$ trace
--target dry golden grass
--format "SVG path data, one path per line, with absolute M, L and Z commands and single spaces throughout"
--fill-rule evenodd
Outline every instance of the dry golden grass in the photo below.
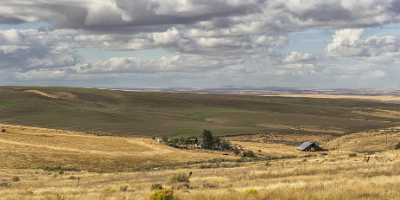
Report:
M 48 93 L 38 90 L 26 90 L 23 92 L 34 94 L 39 96 L 46 97 L 52 99 L 63 99 L 72 100 L 77 98 L 77 96 L 71 93 L 67 92 L 62 92 Z
M 330 149 L 327 154 L 313 153 L 308 154 L 295 151 L 293 146 L 282 144 L 265 143 L 256 139 L 245 141 L 234 140 L 246 148 L 263 151 L 259 155 L 293 156 L 293 158 L 249 162 L 239 164 L 235 167 L 203 168 L 186 168 L 179 165 L 169 169 L 158 169 L 150 168 L 145 171 L 123 171 L 130 168 L 125 166 L 129 165 L 152 166 L 157 162 L 169 164 L 174 162 L 195 161 L 203 161 L 214 158 L 225 158 L 217 153 L 194 151 L 183 151 L 169 148 L 144 138 L 127 138 L 91 136 L 78 133 L 14 126 L 6 126 L 7 133 L 0 133 L 0 199 L 15 200 L 41 199 L 50 200 L 96 200 L 100 199 L 125 200 L 149 200 L 151 184 L 161 184 L 165 187 L 174 189 L 176 199 L 183 200 L 267 200 L 271 199 L 288 200 L 373 200 L 380 199 L 395 200 L 400 196 L 400 151 L 393 149 L 393 145 L 400 140 L 399 134 L 380 131 L 354 134 L 329 141 L 322 140 L 324 146 Z M 45 166 L 49 163 L 91 169 L 107 169 L 105 173 L 82 171 L 73 171 L 58 169 L 46 169 L 34 166 L 41 164 Z M 169 181 L 175 174 L 193 172 L 189 185 L 184 185 Z M 386 132 L 390 139 L 386 146 Z
M 398 189 L 400 185 L 400 162 L 381 162 L 377 160 L 372 160 L 368 163 L 362 161 L 358 158 L 352 158 L 344 160 L 328 156 L 326 157 L 317 157 L 304 161 L 302 159 L 272 162 L 268 167 L 260 163 L 242 167 L 234 168 L 202 169 L 191 169 L 193 176 L 190 180 L 190 188 L 175 189 L 175 193 L 178 199 L 189 200 L 211 199 L 215 200 L 280 199 L 284 200 L 299 199 L 328 199 L 332 200 L 347 199 L 396 199 L 400 193 Z M 190 170 L 167 170 L 147 172 L 115 173 L 109 173 L 103 174 L 83 172 L 70 172 L 60 175 L 55 172 L 49 172 L 38 170 L 0 170 L 0 176 L 9 181 L 14 176 L 20 176 L 21 182 L 12 182 L 10 187 L 0 189 L 0 199 L 131 199 L 144 200 L 148 198 L 152 184 L 159 183 L 167 187 L 175 187 L 174 183 L 169 183 L 169 178 L 177 173 L 188 173 Z M 81 177 L 78 185 L 78 180 L 73 177 Z M 120 189 L 128 187 L 126 191 Z
M 0 168 L 7 168 L 40 169 L 57 167 L 62 166 L 79 170 L 112 172 L 117 171 L 128 171 L 153 168 L 165 167 L 179 165 L 189 162 L 199 162 L 213 159 L 222 158 L 230 159 L 230 156 L 224 156 L 220 153 L 192 151 L 185 151 L 172 148 L 156 143 L 148 138 L 129 138 L 119 137 L 86 135 L 82 133 L 61 131 L 57 130 L 25 127 L 21 126 L 4 125 L 0 125 L 8 131 L 0 134 L 0 160 Z
M 326 144 L 330 149 L 334 149 L 342 151 L 347 151 L 365 153 L 371 152 L 369 153 L 389 151 L 394 149 L 396 145 L 400 143 L 400 137 L 399 132 L 389 129 L 385 129 L 387 130 L 383 130 L 367 132 L 357 133 L 340 137 L 331 141 Z

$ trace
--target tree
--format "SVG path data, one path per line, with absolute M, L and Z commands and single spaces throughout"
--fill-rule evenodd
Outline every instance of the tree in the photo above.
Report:
M 203 130 L 202 137 L 202 148 L 207 149 L 212 149 L 214 145 L 214 138 L 211 131 L 207 130 Z

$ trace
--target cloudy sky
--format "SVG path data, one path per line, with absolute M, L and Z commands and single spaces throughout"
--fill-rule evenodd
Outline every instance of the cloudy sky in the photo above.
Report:
M 0 85 L 55 85 L 101 87 L 157 88 L 178 87 L 206 88 L 229 87 L 267 87 L 272 86 L 306 88 L 400 88 L 400 0 L 2 0 L 0 4 Z

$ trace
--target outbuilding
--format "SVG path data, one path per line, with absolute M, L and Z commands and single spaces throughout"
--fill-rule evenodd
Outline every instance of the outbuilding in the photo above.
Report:
M 321 151 L 322 149 L 319 144 L 320 143 L 309 141 L 305 142 L 304 142 L 296 148 L 299 150 L 302 151 Z

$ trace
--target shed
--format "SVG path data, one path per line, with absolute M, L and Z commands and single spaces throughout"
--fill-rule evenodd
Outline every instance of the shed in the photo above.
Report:
M 322 149 L 319 144 L 320 143 L 308 141 L 301 144 L 301 145 L 297 147 L 298 150 L 303 151 L 321 151 Z

